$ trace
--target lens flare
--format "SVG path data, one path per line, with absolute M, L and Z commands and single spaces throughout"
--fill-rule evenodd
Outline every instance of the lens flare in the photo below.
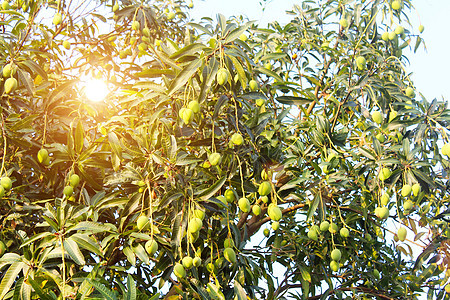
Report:
M 92 101 L 93 102 L 100 102 L 104 100 L 109 93 L 110 92 L 108 87 L 106 83 L 102 80 L 98 79 L 90 79 L 83 82 L 84 88 L 84 92 L 88 100 Z

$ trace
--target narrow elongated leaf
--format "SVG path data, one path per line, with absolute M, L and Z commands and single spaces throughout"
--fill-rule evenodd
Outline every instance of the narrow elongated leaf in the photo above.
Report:
M 136 257 L 133 251 L 129 246 L 123 248 L 123 252 L 127 258 L 127 259 L 134 267 L 136 264 Z
M 248 22 L 242 26 L 235 29 L 228 34 L 225 40 L 225 43 L 229 43 L 233 41 L 238 38 L 243 33 L 255 22 L 253 21 L 249 22 Z
M 198 58 L 197 58 L 187 65 L 178 75 L 172 82 L 168 90 L 168 94 L 171 95 L 175 92 L 181 87 L 184 86 L 191 77 L 198 69 L 201 65 L 202 64 L 202 60 Z
M 31 78 L 30 77 L 29 73 L 25 72 L 20 69 L 18 69 L 18 76 L 19 80 L 25 87 L 30 95 L 33 95 L 34 93 L 34 84 Z
M 183 48 L 176 52 L 171 56 L 169 57 L 172 59 L 177 59 L 183 56 L 187 55 L 191 55 L 196 53 L 200 51 L 206 46 L 200 43 L 194 43 L 183 47 Z
M 77 126 L 75 132 L 75 136 L 74 140 L 75 144 L 75 150 L 77 153 L 81 153 L 83 148 L 84 140 L 84 129 L 81 121 L 80 120 L 77 124 Z
M 319 193 L 316 193 L 315 197 L 314 195 L 314 199 L 310 204 L 307 214 L 307 221 L 309 222 L 313 216 L 319 205 L 320 201 L 320 197 Z
M 303 279 L 308 282 L 311 282 L 311 275 L 308 271 L 304 266 L 300 265 L 299 267 L 300 267 L 301 274 Z
M 170 159 L 173 163 L 176 159 L 178 150 L 177 142 L 175 136 L 171 135 L 170 138 L 170 142 L 171 144 L 169 156 Z
M 200 198 L 204 200 L 206 200 L 208 199 L 220 190 L 226 180 L 226 176 L 224 176 L 221 178 L 216 182 L 209 188 L 201 192 L 198 196 Z
M 244 289 L 243 288 L 240 283 L 236 280 L 234 282 L 234 288 L 235 294 L 237 298 L 237 300 L 247 300 L 247 296 Z
M 130 274 L 128 274 L 127 281 L 127 289 L 126 300 L 136 300 L 136 286 L 135 282 L 133 278 Z
M 89 251 L 98 255 L 103 258 L 103 254 L 101 250 L 100 245 L 97 244 L 94 239 L 90 238 L 88 235 L 80 234 L 75 234 L 68 238 L 74 241 L 78 244 L 78 246 Z
M 109 132 L 108 135 L 108 140 L 112 150 L 121 160 L 122 158 L 122 146 L 117 136 L 114 132 Z
M 77 224 L 69 229 L 68 232 L 73 231 L 85 230 L 93 233 L 96 232 L 102 232 L 110 230 L 110 227 L 97 223 L 89 221 L 84 221 Z
M 25 60 L 19 63 L 18 64 L 19 68 L 24 66 L 28 68 L 31 71 L 35 73 L 40 75 L 43 79 L 47 80 L 47 74 L 37 63 L 32 60 Z
M 36 280 L 33 280 L 31 276 L 28 277 L 28 282 L 30 283 L 36 294 L 38 294 L 40 300 L 56 300 L 57 298 L 53 291 L 50 291 L 50 293 L 44 291 Z
M 24 262 L 15 262 L 11 264 L 11 265 L 3 276 L 2 280 L 0 283 L 0 299 L 4 299 L 4 297 L 8 292 L 14 283 L 16 278 L 21 271 L 24 266 Z
M 244 70 L 241 64 L 237 58 L 231 55 L 227 56 L 230 58 L 232 62 L 239 77 L 239 82 L 240 80 L 243 89 L 245 89 L 247 85 L 246 79 L 246 75 Z
M 52 235 L 52 233 L 48 232 L 42 232 L 28 239 L 20 246 L 21 248 L 34 242 L 38 240 L 46 237 Z
M 289 96 L 280 96 L 276 98 L 277 101 L 283 104 L 290 105 L 299 105 L 308 104 L 312 102 L 314 100 L 303 97 Z
M 103 284 L 97 281 L 91 279 L 87 279 L 90 284 L 108 300 L 116 300 L 118 299 L 115 292 L 109 289 Z
M 84 257 L 75 241 L 70 239 L 66 239 L 63 243 L 65 249 L 74 262 L 78 264 L 79 265 L 85 265 L 85 261 Z

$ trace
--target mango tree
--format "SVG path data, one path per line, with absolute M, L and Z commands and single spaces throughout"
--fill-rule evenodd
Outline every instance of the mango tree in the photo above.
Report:
M 193 2 L 160 0 L 146 1 L 97 1 L 3 0 L 1 12 L 0 62 L 3 77 L 0 82 L 1 114 L 0 299 L 414 299 L 426 293 L 429 299 L 448 298 L 444 288 L 448 279 L 448 175 L 450 148 L 447 137 L 450 115 L 445 102 L 426 100 L 414 86 L 405 54 L 422 46 L 422 26 L 413 28 L 409 19 L 414 9 L 410 0 L 394 1 L 304 1 L 293 7 L 283 24 L 275 21 L 264 28 L 242 18 L 205 18 L 196 23 L 188 18 Z

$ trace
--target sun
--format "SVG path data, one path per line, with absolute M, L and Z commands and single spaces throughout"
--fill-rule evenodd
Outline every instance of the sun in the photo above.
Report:
M 100 102 L 104 100 L 109 93 L 110 91 L 107 84 L 102 80 L 100 79 L 87 79 L 82 81 L 82 85 L 84 88 L 84 93 L 87 99 L 93 102 Z

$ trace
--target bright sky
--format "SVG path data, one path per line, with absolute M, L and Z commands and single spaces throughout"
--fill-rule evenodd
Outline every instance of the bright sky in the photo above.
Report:
M 413 2 L 417 9 L 418 15 L 414 13 L 410 16 L 411 21 L 414 25 L 413 32 L 418 32 L 417 28 L 420 22 L 425 26 L 425 30 L 422 35 L 425 40 L 427 47 L 427 51 L 421 50 L 416 54 L 411 54 L 406 51 L 402 52 L 410 59 L 411 66 L 407 66 L 407 70 L 413 73 L 412 78 L 418 90 L 430 101 L 435 98 L 439 100 L 444 99 L 448 101 L 450 98 L 450 78 L 449 74 L 450 66 L 450 61 L 448 58 L 448 52 L 450 48 L 450 39 L 446 38 L 448 29 L 450 26 L 450 20 L 448 16 L 450 12 L 450 0 L 414 0 Z M 194 6 L 190 16 L 197 20 L 204 16 L 208 16 L 214 19 L 217 13 L 221 13 L 228 17 L 235 15 L 242 15 L 246 16 L 251 20 L 257 20 L 261 25 L 276 20 L 281 23 L 286 23 L 290 17 L 286 17 L 285 11 L 291 9 L 292 5 L 301 3 L 301 0 L 269 0 L 264 5 L 261 0 L 193 0 Z M 265 12 L 262 11 L 263 5 L 266 6 Z

